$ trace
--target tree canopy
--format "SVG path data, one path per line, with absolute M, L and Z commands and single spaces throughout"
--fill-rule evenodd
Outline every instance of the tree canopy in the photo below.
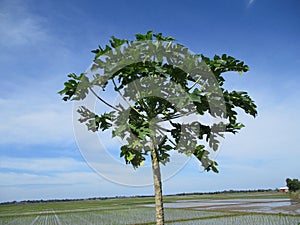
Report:
M 155 195 L 157 225 L 164 225 L 160 164 L 165 164 L 170 161 L 172 151 L 176 151 L 198 159 L 206 171 L 218 172 L 217 163 L 211 158 L 211 152 L 219 149 L 221 139 L 225 137 L 225 133 L 235 133 L 245 126 L 237 120 L 237 108 L 255 117 L 257 113 L 255 104 L 246 91 L 229 91 L 224 88 L 225 79 L 222 73 L 231 72 L 237 72 L 241 74 L 248 71 L 249 67 L 243 62 L 225 54 L 209 58 L 201 54 L 193 54 L 184 46 L 175 42 L 173 37 L 165 37 L 160 33 L 154 34 L 151 30 L 145 34 L 136 34 L 136 40 L 132 41 L 111 37 L 110 44 L 92 51 L 96 55 L 89 71 L 77 75 L 73 73 L 68 75 L 70 79 L 64 83 L 64 89 L 59 92 L 63 97 L 63 101 L 74 100 L 79 101 L 85 99 L 90 93 L 98 100 L 110 108 L 110 111 L 99 114 L 92 108 L 82 105 L 77 111 L 81 117 L 79 121 L 86 124 L 88 130 L 93 132 L 111 129 L 112 137 L 119 137 L 126 142 L 120 148 L 120 157 L 124 158 L 126 164 L 130 164 L 135 168 L 143 165 L 147 155 L 151 156 Z M 109 90 L 109 87 L 122 98 L 123 103 L 115 104 L 104 99 L 101 93 Z M 194 119 L 186 119 L 192 115 Z M 102 92 L 95 88 L 101 88 Z
M 289 189 L 289 191 L 293 192 L 297 192 L 295 191 L 300 190 L 300 181 L 297 179 L 293 179 L 287 178 L 286 180 L 287 186 Z
M 245 113 L 256 116 L 256 106 L 246 91 L 228 91 L 222 87 L 225 81 L 222 73 L 229 72 L 237 72 L 241 74 L 248 71 L 249 67 L 243 62 L 225 54 L 220 56 L 216 55 L 211 59 L 203 55 L 193 54 L 184 46 L 174 43 L 175 39 L 171 37 L 164 37 L 161 33 L 155 34 L 151 30 L 145 34 L 137 34 L 135 42 L 112 37 L 110 44 L 92 51 L 95 55 L 92 67 L 93 76 L 89 78 L 86 72 L 79 75 L 73 73 L 68 75 L 69 79 L 65 84 L 65 88 L 59 92 L 65 101 L 70 100 L 83 100 L 90 91 L 101 101 L 112 108 L 112 112 L 106 112 L 100 115 L 83 106 L 78 111 L 82 117 L 79 121 L 86 124 L 90 131 L 106 130 L 113 127 L 112 136 L 118 136 L 126 140 L 128 144 L 121 146 L 120 156 L 125 158 L 125 162 L 136 168 L 142 164 L 150 148 L 149 139 L 156 133 L 157 152 L 161 163 L 166 163 L 169 159 L 169 151 L 174 150 L 190 155 L 194 155 L 202 164 L 207 171 L 212 170 L 217 173 L 217 163 L 209 158 L 209 152 L 204 144 L 199 144 L 199 140 L 207 142 L 210 149 L 217 150 L 219 145 L 218 137 L 224 137 L 224 132 L 235 133 L 245 125 L 237 121 L 237 108 L 243 109 Z M 103 99 L 92 89 L 97 86 L 105 90 L 109 84 L 113 85 L 115 91 L 119 93 L 129 105 L 127 109 L 120 105 L 114 106 Z M 199 121 L 194 121 L 185 124 L 179 123 L 176 119 L 190 114 L 203 115 L 208 114 L 213 117 L 218 117 L 227 120 L 209 125 Z M 165 121 L 169 121 L 168 128 L 158 125 Z M 156 117 L 155 125 L 153 122 Z

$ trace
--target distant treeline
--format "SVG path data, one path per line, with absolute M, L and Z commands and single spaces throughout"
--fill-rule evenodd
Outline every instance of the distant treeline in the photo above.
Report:
M 152 195 L 137 195 L 133 196 L 125 196 L 105 197 L 94 197 L 88 198 L 68 199 L 54 199 L 42 200 L 44 199 L 38 200 L 28 200 L 18 201 L 4 202 L 0 203 L 0 205 L 13 204 L 20 204 L 35 203 L 39 203 L 60 202 L 65 202 L 78 201 L 99 200 L 119 199 L 122 198 L 138 198 L 155 197 Z M 278 189 L 259 189 L 255 190 L 229 190 L 210 192 L 203 192 L 183 193 L 164 195 L 167 196 L 180 196 L 199 195 L 217 194 L 232 193 L 244 193 L 257 192 L 261 192 L 278 191 Z
M 185 193 L 180 193 L 172 195 L 164 195 L 167 196 L 177 196 L 194 195 L 201 195 L 216 194 L 233 193 L 241 193 L 258 192 L 265 192 L 274 191 L 278 191 L 278 189 L 257 189 L 255 190 L 226 190 L 222 191 L 208 192 L 201 192 Z

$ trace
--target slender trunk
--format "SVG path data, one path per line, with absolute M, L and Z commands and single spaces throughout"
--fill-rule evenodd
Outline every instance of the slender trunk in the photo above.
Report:
M 163 206 L 162 187 L 161 176 L 160 167 L 156 150 L 154 146 L 152 145 L 151 153 L 152 163 L 152 167 L 154 183 L 155 197 L 156 217 L 156 224 L 159 225 L 164 225 L 164 211 Z

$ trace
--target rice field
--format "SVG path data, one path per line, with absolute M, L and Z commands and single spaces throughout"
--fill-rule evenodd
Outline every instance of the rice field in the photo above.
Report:
M 146 207 L 145 205 L 153 204 L 153 198 L 138 198 L 128 199 L 96 200 L 92 201 L 41 203 L 0 205 L 0 225 L 148 225 L 155 224 L 155 209 L 152 207 Z M 300 214 L 278 214 L 245 212 L 241 212 L 218 210 L 211 210 L 195 208 L 165 208 L 165 223 L 175 225 L 247 225 L 296 225 L 300 224 Z M 166 202 L 172 203 L 176 202 L 180 202 L 185 198 L 179 197 L 166 198 Z M 195 197 L 192 197 L 194 203 L 196 198 L 200 201 L 202 197 Z M 187 197 L 185 200 L 191 199 L 191 197 Z M 208 201 L 206 197 L 203 202 Z
M 28 224 L 33 225 L 77 225 L 89 225 L 93 224 L 97 225 L 120 224 L 152 224 L 155 220 L 155 212 L 153 208 L 139 207 L 140 208 L 127 209 L 105 210 L 86 212 L 62 213 L 49 212 L 38 215 L 9 216 L 0 217 L 0 225 L 9 224 L 24 225 Z M 216 212 L 195 211 L 191 210 L 170 209 L 166 209 L 165 214 L 166 220 L 174 220 L 191 219 L 204 218 L 224 215 L 228 215 L 228 213 Z
M 248 215 L 240 216 L 236 215 L 238 216 L 233 216 L 217 218 L 199 220 L 195 221 L 191 221 L 183 222 L 183 221 L 175 223 L 170 223 L 173 225 L 200 225 L 198 224 L 205 225 L 298 225 L 300 222 L 300 218 L 298 217 L 289 216 L 283 215 Z
M 123 225 L 144 224 L 155 224 L 155 219 L 154 210 L 151 208 L 135 208 L 137 209 L 117 210 L 109 210 L 89 212 L 63 213 L 57 213 L 53 212 L 48 214 L 34 215 L 27 216 L 1 217 L 0 222 L 1 225 L 116 225 L 125 224 Z M 245 224 L 250 225 L 298 225 L 300 222 L 300 217 L 288 215 L 270 215 L 252 214 L 244 215 L 220 212 L 211 212 L 195 210 L 166 209 L 166 224 L 179 225 L 241 225 Z

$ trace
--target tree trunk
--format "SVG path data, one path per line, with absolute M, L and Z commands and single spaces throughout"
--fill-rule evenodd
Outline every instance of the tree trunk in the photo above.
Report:
M 159 225 L 164 225 L 164 211 L 163 206 L 162 187 L 161 176 L 160 167 L 158 159 L 158 156 L 155 148 L 152 144 L 151 154 L 152 162 L 152 167 L 154 183 L 155 197 L 156 217 L 156 224 Z

